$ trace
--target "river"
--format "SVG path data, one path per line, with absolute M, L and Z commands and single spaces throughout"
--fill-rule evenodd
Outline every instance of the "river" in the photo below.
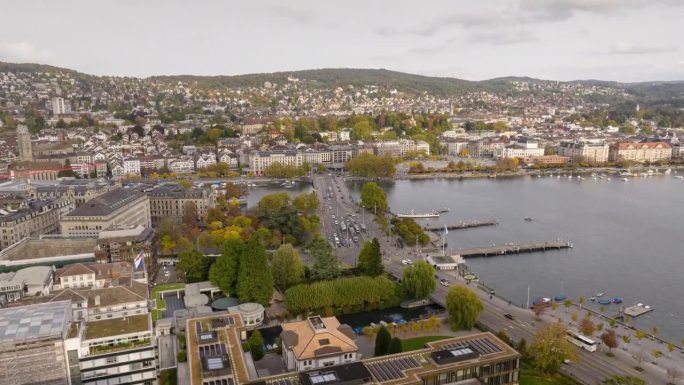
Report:
M 603 179 L 533 178 L 457 180 L 401 180 L 382 184 L 388 195 L 388 201 L 394 213 L 415 209 L 418 213 L 448 207 L 452 210 L 438 219 L 420 220 L 438 224 L 470 219 L 497 219 L 499 226 L 452 231 L 447 235 L 449 248 L 463 248 L 510 242 L 545 241 L 560 238 L 572 242 L 574 247 L 568 250 L 468 259 L 467 264 L 483 281 L 496 289 L 498 294 L 518 304 L 526 303 L 528 286 L 532 297 L 552 297 L 563 291 L 574 300 L 583 294 L 587 299 L 598 292 L 605 292 L 607 297 L 623 297 L 625 307 L 639 302 L 649 305 L 655 310 L 632 320 L 635 326 L 648 330 L 657 325 L 659 336 L 681 343 L 684 336 L 684 254 L 681 243 L 684 239 L 684 182 L 666 175 L 647 178 L 637 178 L 624 182 L 615 177 L 610 181 Z M 605 315 L 615 314 L 618 305 L 607 305 Z M 360 185 L 356 183 L 350 186 L 358 200 Z M 532 217 L 532 221 L 524 221 L 523 217 Z M 599 305 L 588 304 L 598 310 Z

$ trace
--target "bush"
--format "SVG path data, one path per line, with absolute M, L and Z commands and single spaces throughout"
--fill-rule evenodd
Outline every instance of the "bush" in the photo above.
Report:
M 310 284 L 301 284 L 287 289 L 285 293 L 285 303 L 289 311 L 296 314 L 328 307 L 333 308 L 350 307 L 368 304 L 378 304 L 384 301 L 384 305 L 397 303 L 397 285 L 384 276 L 368 277 L 363 277 L 341 278 L 328 281 L 321 281 Z
M 254 360 L 258 361 L 262 359 L 264 355 L 263 344 L 264 342 L 261 334 L 259 330 L 254 330 L 251 335 L 248 342 L 249 342 L 250 351 Z
M 187 355 L 186 351 L 182 350 L 177 353 L 177 358 L 178 362 L 186 362 L 187 360 Z
M 381 326 L 377 334 L 375 343 L 374 356 L 376 357 L 386 355 L 388 351 L 390 344 L 392 338 L 390 334 L 384 326 Z

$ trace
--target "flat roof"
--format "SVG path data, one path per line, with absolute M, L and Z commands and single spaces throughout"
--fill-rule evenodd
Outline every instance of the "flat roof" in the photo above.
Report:
M 149 314 L 141 314 L 126 317 L 92 321 L 86 323 L 85 336 L 86 339 L 95 339 L 102 338 L 124 334 L 134 333 L 149 330 Z
M 17 307 L 0 309 L 0 344 L 13 343 L 19 343 L 32 340 L 55 338 L 61 337 L 67 330 L 67 326 L 71 317 L 71 301 L 58 301 L 56 302 L 49 302 Z

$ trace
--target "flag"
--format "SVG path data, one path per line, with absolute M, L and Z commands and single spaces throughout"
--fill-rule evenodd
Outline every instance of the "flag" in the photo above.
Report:
M 134 264 L 136 269 L 140 268 L 144 261 L 144 252 L 141 250 L 139 254 L 136 257 L 134 261 Z
M 447 235 L 448 235 L 448 230 L 446 224 L 444 226 L 444 234 Z

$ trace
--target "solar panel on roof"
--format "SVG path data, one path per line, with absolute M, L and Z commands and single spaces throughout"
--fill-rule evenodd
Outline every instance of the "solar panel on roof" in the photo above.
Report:
M 208 358 L 207 361 L 207 368 L 210 370 L 218 370 L 224 368 L 223 361 L 220 357 L 214 357 L 212 358 Z
M 328 382 L 336 381 L 338 380 L 337 375 L 333 372 L 325 372 L 327 373 L 314 374 L 309 377 L 312 384 L 320 384 Z

